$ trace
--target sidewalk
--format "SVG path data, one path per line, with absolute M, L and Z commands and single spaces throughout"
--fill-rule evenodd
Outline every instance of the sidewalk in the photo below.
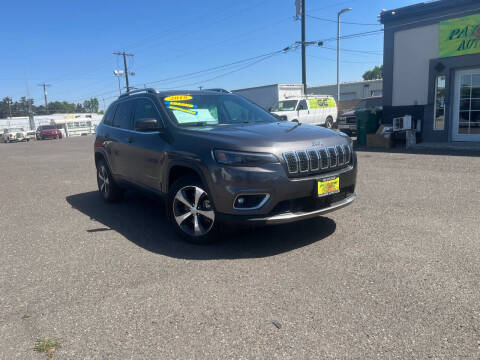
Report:
M 443 143 L 419 143 L 411 147 L 412 150 L 445 150 L 457 152 L 480 152 L 480 142 L 451 142 L 447 143 Z

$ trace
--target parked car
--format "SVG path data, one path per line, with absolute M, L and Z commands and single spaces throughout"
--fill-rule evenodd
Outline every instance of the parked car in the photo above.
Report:
M 28 130 L 27 132 L 26 130 L 26 135 L 28 139 L 28 141 L 32 139 L 36 139 L 36 131 L 34 130 Z
M 383 97 L 369 97 L 361 100 L 355 107 L 352 111 L 346 112 L 339 117 L 338 126 L 339 130 L 350 135 L 354 135 L 357 131 L 356 118 L 355 113 L 356 111 L 372 109 L 383 109 Z
M 281 120 L 292 121 L 315 125 L 321 125 L 332 129 L 337 120 L 337 107 L 334 98 L 330 96 L 323 96 L 309 95 L 293 98 L 289 98 L 286 100 L 278 101 L 276 105 L 271 109 L 271 113 L 278 116 Z
M 2 141 L 5 143 L 14 142 L 25 141 L 29 141 L 29 139 L 26 132 L 25 132 L 23 128 L 19 127 L 11 127 L 9 128 L 5 128 L 2 135 Z
M 60 139 L 64 136 L 62 136 L 62 132 L 53 125 L 41 125 L 37 127 L 36 136 L 37 140 L 54 139 Z
M 238 95 L 211 91 L 159 92 L 154 89 L 143 89 L 123 94 L 110 105 L 97 129 L 94 152 L 99 192 L 105 201 L 110 202 L 120 199 L 124 188 L 135 187 L 158 194 L 165 199 L 167 215 L 176 231 L 188 240 L 197 243 L 207 242 L 214 238 L 220 224 L 273 224 L 286 223 L 316 217 L 351 204 L 354 200 L 357 169 L 356 156 L 352 149 L 352 139 L 342 133 L 306 124 L 280 121 L 261 108 Z

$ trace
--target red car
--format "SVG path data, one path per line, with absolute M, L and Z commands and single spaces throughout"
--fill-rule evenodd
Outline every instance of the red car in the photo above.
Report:
M 54 139 L 61 139 L 62 135 L 61 131 L 54 126 L 52 125 L 41 125 L 37 128 L 36 135 L 37 140 Z

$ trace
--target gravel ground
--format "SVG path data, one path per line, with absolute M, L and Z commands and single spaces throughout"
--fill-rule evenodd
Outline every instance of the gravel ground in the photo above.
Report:
M 332 214 L 305 222 L 257 229 L 231 230 L 225 233 L 223 241 L 211 246 L 194 246 L 179 240 L 166 223 L 160 201 L 130 192 L 123 203 L 104 205 L 96 191 L 92 136 L 62 140 L 0 145 L 0 245 L 0 359 L 45 359 L 45 355 L 33 351 L 35 340 L 43 338 L 58 339 L 61 345 L 53 355 L 54 359 L 423 359 L 480 359 L 480 157 L 373 152 L 359 151 L 358 199 L 353 205 Z

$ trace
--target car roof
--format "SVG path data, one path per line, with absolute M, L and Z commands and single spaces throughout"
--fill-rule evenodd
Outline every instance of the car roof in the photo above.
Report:
M 154 91 L 147 91 L 150 89 L 146 89 L 143 92 L 141 88 L 139 90 L 127 95 L 127 93 L 121 95 L 114 101 L 124 100 L 124 99 L 140 97 L 147 95 L 151 95 L 160 97 L 164 97 L 178 95 L 190 95 L 194 96 L 203 95 L 236 95 L 222 89 L 216 89 L 194 90 L 178 90 L 158 91 L 152 92 Z

